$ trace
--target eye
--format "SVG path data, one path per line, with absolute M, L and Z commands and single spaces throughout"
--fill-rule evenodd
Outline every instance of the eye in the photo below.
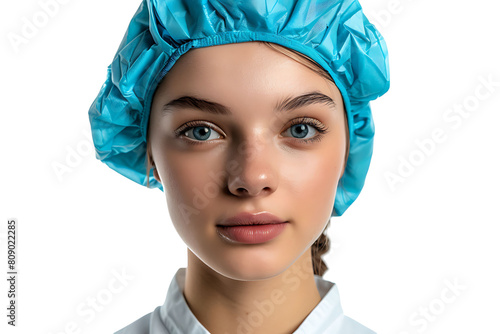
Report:
M 174 133 L 178 137 L 182 135 L 196 142 L 201 142 L 208 141 L 212 139 L 216 139 L 223 138 L 217 131 L 214 126 L 208 123 L 201 122 L 197 121 L 192 121 L 185 124 Z
M 310 125 L 302 123 L 300 124 L 295 124 L 288 128 L 285 132 L 287 133 L 291 133 L 294 138 L 302 139 L 307 138 L 312 138 L 310 137 L 305 137 L 310 134 L 313 134 L 318 131 Z
M 281 133 L 291 134 L 292 137 L 304 143 L 308 143 L 321 140 L 324 133 L 328 132 L 328 128 L 319 121 L 305 117 L 292 120 L 292 123 L 289 128 Z M 220 139 L 224 138 L 212 124 L 199 121 L 191 121 L 184 124 L 182 127 L 175 131 L 176 137 L 184 136 L 188 138 L 190 143 L 195 144 L 201 144 L 209 141 L 213 139 Z
M 314 141 L 318 141 L 322 138 L 324 133 L 328 132 L 327 127 L 320 122 L 316 120 L 304 117 L 293 120 L 291 126 L 286 130 L 282 133 L 291 134 L 292 138 L 298 139 L 306 143 Z

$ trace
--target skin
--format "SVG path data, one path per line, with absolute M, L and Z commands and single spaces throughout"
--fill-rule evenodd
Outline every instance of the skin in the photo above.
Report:
M 346 149 L 346 123 L 342 97 L 335 85 L 296 61 L 259 43 L 249 42 L 194 49 L 189 51 L 179 59 L 159 86 L 153 99 L 149 128 L 149 134 L 155 178 L 162 183 L 171 219 L 177 231 L 187 246 L 188 260 L 184 296 L 194 315 L 210 333 L 293 333 L 321 300 L 314 280 L 310 247 L 323 231 L 330 218 L 338 182 L 343 172 Z M 265 243 L 249 245 L 228 242 L 218 235 L 216 226 L 224 219 L 243 211 L 255 213 L 267 211 L 288 222 L 284 231 L 276 238 Z M 335 101 L 335 107 L 322 103 L 300 107 L 279 115 L 274 110 L 275 105 L 288 96 L 293 97 L 314 91 L 323 93 Z M 215 115 L 194 108 L 173 107 L 167 112 L 162 112 L 164 104 L 187 95 L 225 105 L 232 115 Z M 321 136 L 321 140 L 306 143 L 292 131 L 290 121 L 303 118 L 315 120 L 327 128 L 327 133 L 321 134 L 309 124 L 307 138 Z M 190 131 L 176 138 L 175 131 L 190 121 L 200 121 L 213 127 L 209 139 L 201 140 Z

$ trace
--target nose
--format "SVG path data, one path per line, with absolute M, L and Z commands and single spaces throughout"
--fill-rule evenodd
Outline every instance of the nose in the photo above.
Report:
M 229 191 L 233 194 L 242 197 L 246 196 L 251 197 L 264 195 L 268 195 L 276 191 L 278 184 L 278 172 L 277 170 L 279 161 L 276 158 L 276 153 L 273 154 L 274 147 L 270 144 L 264 144 L 255 139 L 248 139 L 234 151 L 236 152 L 229 157 L 232 164 L 231 172 L 229 172 L 228 183 Z

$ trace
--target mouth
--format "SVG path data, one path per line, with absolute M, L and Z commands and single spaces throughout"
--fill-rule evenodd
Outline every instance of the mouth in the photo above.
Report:
M 220 237 L 231 243 L 258 244 L 268 242 L 278 237 L 285 229 L 289 222 L 278 217 L 268 212 L 254 213 L 242 212 L 234 216 L 223 220 L 222 223 L 217 225 L 217 231 Z
M 218 226 L 224 227 L 237 226 L 247 226 L 262 225 L 281 224 L 289 222 L 282 219 L 268 212 L 253 213 L 245 212 L 241 212 L 236 215 L 229 218 L 223 220 Z
M 259 244 L 271 241 L 279 236 L 285 229 L 288 224 L 289 223 L 285 222 L 284 223 L 268 224 L 243 225 L 231 226 L 217 226 L 217 232 L 223 239 L 232 243 L 255 244 Z

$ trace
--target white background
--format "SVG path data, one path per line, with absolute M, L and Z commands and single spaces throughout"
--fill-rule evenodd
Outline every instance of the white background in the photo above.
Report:
M 500 51 L 498 14 L 493 1 L 372 0 L 362 2 L 366 14 L 385 36 L 390 52 L 391 86 L 390 92 L 372 104 L 376 129 L 375 150 L 365 187 L 360 196 L 342 217 L 334 219 L 328 232 L 334 245 L 326 258 L 329 268 L 324 277 L 337 283 L 345 313 L 380 334 L 453 333 L 499 333 L 500 296 L 499 187 L 499 161 Z M 185 246 L 171 224 L 163 195 L 159 190 L 149 190 L 126 179 L 95 159 L 89 136 L 88 110 L 105 79 L 106 70 L 140 1 L 108 0 L 67 1 L 24 43 L 15 48 L 8 38 L 8 33 L 21 35 L 23 26 L 43 10 L 39 1 L 3 1 L 0 7 L 1 37 L 1 193 L 0 201 L 2 278 L 6 275 L 6 223 L 8 218 L 17 218 L 19 223 L 18 327 L 6 326 L 7 284 L 3 278 L 0 285 L 1 333 L 112 333 L 162 304 L 169 284 L 177 269 L 186 265 Z M 403 160 L 411 160 L 415 165 L 391 188 L 387 179 L 388 172 L 397 174 Z M 441 131 L 442 141 L 424 155 L 416 142 L 430 140 L 434 131 Z M 110 292 L 109 284 L 123 270 L 129 278 L 115 285 L 120 291 Z M 92 311 L 89 300 L 100 296 L 99 311 Z M 58 163 L 69 167 L 59 178 L 54 169 Z M 458 119 L 455 112 L 461 106 L 469 115 Z M 496 83 L 488 91 L 481 78 Z M 449 285 L 459 285 L 455 290 L 449 290 Z

